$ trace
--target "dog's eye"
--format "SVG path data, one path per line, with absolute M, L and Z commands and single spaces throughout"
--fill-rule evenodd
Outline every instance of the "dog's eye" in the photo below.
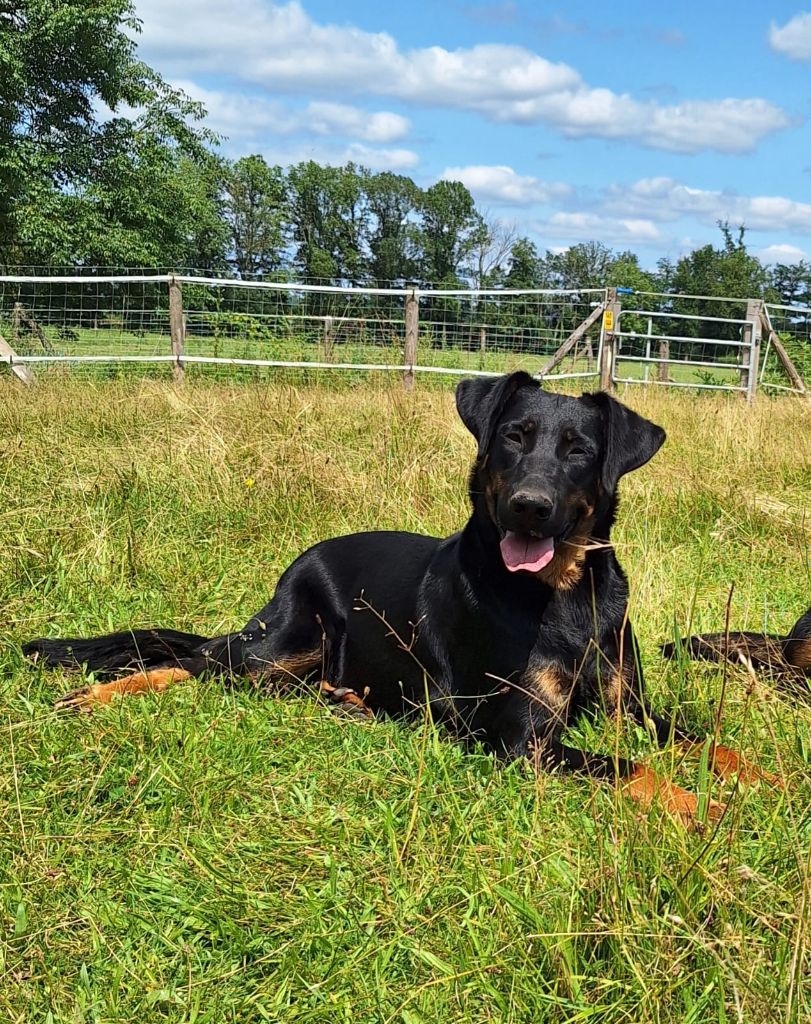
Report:
M 584 448 L 576 445 L 575 445 L 569 449 L 568 454 L 571 457 L 588 457 L 588 452 Z
M 523 447 L 524 438 L 522 432 L 519 430 L 510 430 L 505 435 L 506 440 L 520 447 Z

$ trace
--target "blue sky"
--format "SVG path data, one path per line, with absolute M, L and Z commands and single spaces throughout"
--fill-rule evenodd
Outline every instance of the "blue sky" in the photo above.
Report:
M 569 0 L 566 4 L 497 0 L 490 2 L 407 3 L 245 0 L 137 0 L 141 56 L 166 78 L 206 104 L 210 126 L 225 136 L 222 149 L 231 157 L 260 152 L 269 162 L 285 164 L 308 158 L 337 164 L 349 160 L 410 175 L 424 187 L 445 176 L 465 181 L 482 207 L 533 239 L 540 248 L 558 249 L 590 238 L 638 252 L 645 266 L 718 238 L 717 219 L 746 224 L 750 248 L 766 261 L 811 259 L 811 157 L 808 120 L 811 113 L 811 13 L 792 3 L 771 3 L 766 10 L 742 2 L 684 2 L 669 9 L 627 0 L 608 5 Z

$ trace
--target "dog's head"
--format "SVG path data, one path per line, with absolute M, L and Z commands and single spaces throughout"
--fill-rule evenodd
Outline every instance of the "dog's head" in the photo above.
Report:
M 478 442 L 478 455 L 471 474 L 471 492 L 475 503 L 481 494 L 484 511 L 499 532 L 502 559 L 508 570 L 541 573 L 559 563 L 563 548 L 582 548 L 596 527 L 605 541 L 616 509 L 617 485 L 623 475 L 644 465 L 659 449 L 665 438 L 664 430 L 603 393 L 573 397 L 544 392 L 536 379 L 521 371 L 501 377 L 464 380 L 457 386 L 456 399 L 459 416 Z

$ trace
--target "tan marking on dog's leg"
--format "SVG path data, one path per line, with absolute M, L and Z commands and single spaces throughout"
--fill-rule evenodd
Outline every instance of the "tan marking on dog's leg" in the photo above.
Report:
M 626 684 L 626 680 L 621 670 L 612 670 L 601 687 L 601 691 L 604 708 L 607 717 L 614 719 L 621 717 L 623 708 L 622 702 Z
M 524 680 L 524 686 L 529 696 L 548 711 L 556 723 L 562 723 L 565 719 L 572 691 L 572 678 L 554 666 L 544 666 L 539 668 L 527 670 Z
M 89 710 L 96 704 L 109 704 L 117 695 L 138 694 L 148 692 L 162 692 L 171 685 L 192 678 L 192 673 L 177 667 L 170 667 L 135 673 L 110 682 L 83 687 L 64 695 L 55 701 L 55 708 L 63 709 Z
M 697 818 L 699 797 L 676 785 L 644 765 L 639 765 L 622 785 L 623 793 L 646 809 L 657 804 L 664 808 L 670 814 L 678 817 L 687 824 L 693 824 Z M 724 806 L 716 801 L 709 800 L 708 817 L 712 820 L 717 820 L 723 812 Z
M 708 762 L 716 774 L 727 780 L 737 778 L 741 784 L 748 785 L 764 782 L 776 788 L 785 789 L 785 784 L 778 777 L 744 758 L 744 756 L 732 749 L 719 744 L 710 744 Z M 700 757 L 705 744 L 700 741 L 688 741 L 681 741 L 678 745 L 692 756 Z
M 323 671 L 325 651 L 319 648 L 309 651 L 302 652 L 257 665 L 254 663 L 251 668 L 246 674 L 253 684 L 257 686 L 284 688 L 285 684 L 292 686 L 303 682 L 306 677 L 317 671 Z

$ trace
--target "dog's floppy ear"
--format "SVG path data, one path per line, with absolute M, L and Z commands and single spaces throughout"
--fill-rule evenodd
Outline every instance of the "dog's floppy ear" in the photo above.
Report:
M 462 380 L 456 388 L 456 406 L 461 419 L 478 443 L 478 457 L 481 458 L 486 452 L 492 440 L 494 430 L 509 400 L 522 387 L 540 388 L 539 382 L 524 371 L 518 371 L 507 375 L 493 378 L 483 377 Z
M 637 414 L 605 392 L 582 396 L 600 409 L 603 421 L 603 445 L 602 484 L 606 492 L 614 493 L 620 478 L 627 473 L 640 468 L 654 456 L 664 442 L 666 437 L 664 429 Z

